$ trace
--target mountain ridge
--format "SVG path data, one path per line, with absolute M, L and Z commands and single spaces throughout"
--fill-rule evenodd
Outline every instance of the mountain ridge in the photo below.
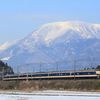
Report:
M 49 62 L 53 61 L 54 62 L 64 60 L 73 59 L 72 55 L 73 56 L 84 59 L 88 54 L 89 51 L 91 51 L 93 55 L 96 58 L 100 53 L 100 25 L 98 24 L 91 24 L 83 22 L 75 22 L 68 21 L 70 22 L 61 22 L 51 23 L 43 25 L 39 28 L 31 33 L 30 34 L 19 41 L 15 43 L 8 48 L 3 51 L 0 51 L 0 56 L 1 60 L 5 60 L 10 64 L 14 66 L 23 64 L 27 63 L 42 62 Z M 9 59 L 4 59 L 7 58 Z

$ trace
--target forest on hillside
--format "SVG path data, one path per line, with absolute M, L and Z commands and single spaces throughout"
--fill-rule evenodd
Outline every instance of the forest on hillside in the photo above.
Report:
M 0 60 L 0 72 L 4 74 L 4 75 L 9 74 L 13 74 L 14 73 L 12 67 L 11 69 L 11 65 L 10 67 L 7 63 L 4 63 L 4 62 Z

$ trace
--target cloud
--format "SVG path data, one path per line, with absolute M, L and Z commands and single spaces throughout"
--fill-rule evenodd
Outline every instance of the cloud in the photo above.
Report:
M 18 41 L 8 42 L 8 41 L 4 43 L 5 44 L 0 45 L 0 51 L 2 51 L 6 49 L 16 43 Z

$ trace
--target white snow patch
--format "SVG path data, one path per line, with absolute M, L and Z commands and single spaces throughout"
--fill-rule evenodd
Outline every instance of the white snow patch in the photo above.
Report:
M 49 23 L 42 26 L 38 29 L 32 33 L 32 35 L 35 41 L 39 42 L 39 40 L 41 40 L 45 42 L 45 44 L 49 45 L 49 44 L 58 38 L 62 37 L 64 34 L 68 34 L 65 36 L 70 37 L 68 36 L 73 37 L 69 35 L 72 35 L 68 33 L 71 33 L 71 31 L 77 35 L 78 34 L 81 38 L 85 39 L 94 38 L 99 38 L 100 40 L 100 33 L 97 32 L 98 31 L 99 30 L 100 32 L 100 25 L 98 24 L 91 24 L 83 22 L 71 21 L 66 22 L 68 21 L 65 22 L 61 22 Z M 97 26 L 98 28 L 98 30 L 97 30 Z M 98 37 L 97 34 L 97 33 L 98 33 Z
M 1 58 L 1 60 L 6 61 L 10 59 L 12 57 L 3 57 L 5 58 Z
M 0 100 L 62 100 L 60 99 L 65 100 L 100 100 L 100 94 L 99 93 L 89 92 L 91 93 L 87 92 L 79 92 L 71 91 L 73 92 L 67 91 L 54 91 L 50 90 L 52 91 L 34 91 L 34 94 L 32 91 L 32 93 L 18 92 L 20 93 L 16 92 L 12 92 L 11 94 L 11 92 L 5 93 L 7 92 L 2 93 L 4 92 L 0 92 Z

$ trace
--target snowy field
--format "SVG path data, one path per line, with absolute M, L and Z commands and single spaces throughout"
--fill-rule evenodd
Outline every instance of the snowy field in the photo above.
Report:
M 41 91 L 37 92 L 27 93 L 22 92 L 24 93 L 20 92 L 7 92 L 3 93 L 5 92 L 0 92 L 0 100 L 62 100 L 60 99 L 65 100 L 100 100 L 100 93 L 92 92 L 75 92 L 61 91 Z

